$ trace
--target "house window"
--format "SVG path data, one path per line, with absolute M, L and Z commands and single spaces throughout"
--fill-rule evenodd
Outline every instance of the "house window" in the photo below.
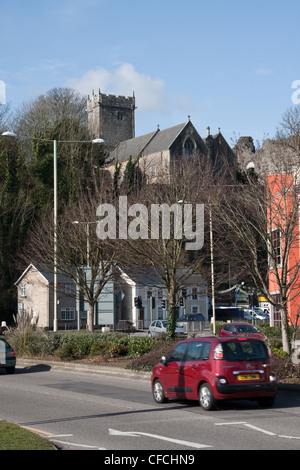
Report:
M 192 306 L 192 310 L 191 308 L 192 312 L 190 313 L 194 314 L 198 314 L 199 313 L 198 310 L 198 306 Z
M 198 296 L 198 292 L 197 288 L 193 288 L 192 291 L 192 298 L 193 300 L 197 300 Z
M 26 284 L 22 284 L 24 285 L 21 285 L 21 295 L 22 297 L 26 297 Z
M 18 302 L 18 312 L 21 314 L 25 313 L 24 312 L 24 303 L 20 302 Z
M 123 113 L 122 112 L 118 112 L 117 116 L 118 120 L 123 120 Z
M 61 309 L 61 320 L 65 321 L 68 320 L 75 320 L 75 308 L 67 307 Z
M 271 240 L 273 251 L 273 255 L 276 267 L 281 266 L 281 231 L 280 229 L 276 229 L 272 231 L 271 236 Z
M 75 293 L 75 285 L 71 283 L 65 283 L 63 289 L 62 288 L 62 293 L 66 294 L 67 295 L 74 295 Z

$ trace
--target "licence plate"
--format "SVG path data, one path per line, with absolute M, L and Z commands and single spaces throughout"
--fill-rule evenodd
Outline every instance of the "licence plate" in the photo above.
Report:
M 238 380 L 242 381 L 245 380 L 259 380 L 259 374 L 241 374 L 239 375 L 238 376 Z

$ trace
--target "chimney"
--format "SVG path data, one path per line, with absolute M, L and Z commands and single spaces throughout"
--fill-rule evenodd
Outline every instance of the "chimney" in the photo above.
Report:
M 211 136 L 210 135 L 210 126 L 207 126 L 206 130 L 207 128 L 207 137 Z

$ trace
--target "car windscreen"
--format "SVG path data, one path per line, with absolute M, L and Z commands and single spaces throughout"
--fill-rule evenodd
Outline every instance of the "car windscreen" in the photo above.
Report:
M 269 356 L 267 347 L 263 341 L 259 341 L 249 340 L 241 339 L 243 340 L 231 341 L 222 343 L 223 353 L 223 359 L 224 359 L 230 362 L 241 361 L 264 360 L 268 359 Z
M 237 325 L 236 328 L 238 332 L 245 333 L 258 333 L 260 332 L 256 327 L 251 325 L 246 324 L 244 325 Z

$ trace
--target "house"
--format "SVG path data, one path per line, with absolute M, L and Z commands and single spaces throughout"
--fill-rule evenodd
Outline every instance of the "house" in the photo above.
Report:
M 32 316 L 32 322 L 41 328 L 52 329 L 53 325 L 54 310 L 53 305 L 54 280 L 53 269 L 49 266 L 37 266 L 30 264 L 15 283 L 18 293 L 18 313 L 21 319 L 26 315 Z M 86 300 L 79 294 L 78 289 L 70 278 L 58 273 L 57 280 L 57 313 L 58 329 L 80 329 L 86 327 L 87 320 L 88 304 Z M 116 291 L 113 281 L 108 281 L 101 293 L 94 307 L 94 325 L 99 328 L 106 327 L 113 330 L 115 327 L 115 314 L 120 296 L 120 292 Z
M 107 328 L 111 330 L 124 329 L 128 321 L 137 329 L 147 328 L 153 319 L 166 319 L 167 309 L 162 305 L 166 298 L 166 294 L 159 277 L 154 274 L 141 275 L 118 268 L 115 280 L 108 281 L 101 293 L 95 306 L 94 317 L 94 327 L 100 329 Z M 50 267 L 30 264 L 15 283 L 18 293 L 18 312 L 21 319 L 27 314 L 32 318 L 32 322 L 39 327 L 53 330 L 53 272 Z M 68 277 L 58 274 L 58 306 L 57 311 L 58 329 L 81 329 L 86 327 L 88 304 L 78 292 L 75 285 Z M 208 312 L 207 289 L 206 285 L 199 275 L 193 274 L 185 284 L 181 296 L 185 298 L 184 305 L 177 307 L 177 317 L 190 313 L 202 313 L 205 319 L 208 320 Z
M 123 298 L 120 304 L 117 314 L 117 324 L 121 324 L 127 321 L 132 322 L 133 326 L 139 329 L 147 329 L 152 321 L 156 319 L 167 319 L 167 294 L 160 277 L 155 273 L 150 270 L 143 274 L 119 268 L 119 280 L 118 282 L 123 294 Z M 207 286 L 199 274 L 192 274 L 183 285 L 178 296 L 179 301 L 176 311 L 176 318 L 189 314 L 202 314 L 206 322 L 209 321 L 208 316 L 208 307 Z
M 32 316 L 32 322 L 41 328 L 52 329 L 54 312 L 53 303 L 53 293 L 54 279 L 53 270 L 44 266 L 37 266 L 30 264 L 15 283 L 17 288 L 18 306 L 18 313 L 21 319 L 26 314 Z M 71 328 L 76 328 L 78 311 L 76 309 L 76 293 L 75 285 L 66 277 L 58 274 L 57 278 L 58 294 L 58 329 Z

